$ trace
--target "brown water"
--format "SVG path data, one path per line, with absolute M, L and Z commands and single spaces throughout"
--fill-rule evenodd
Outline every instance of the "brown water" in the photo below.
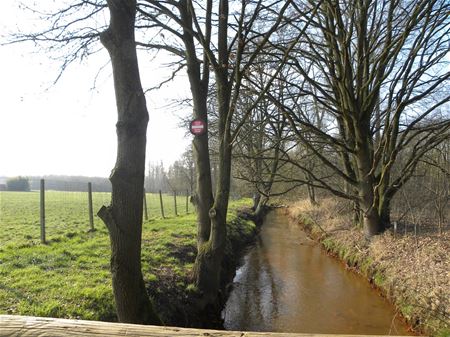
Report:
M 347 270 L 335 259 L 326 255 L 320 247 L 307 237 L 298 225 L 290 224 L 287 218 L 279 212 L 271 212 L 267 217 L 255 246 L 245 257 L 243 266 L 238 270 L 234 280 L 235 284 L 223 313 L 226 330 L 320 333 L 408 335 L 407 326 L 397 318 L 393 307 L 361 277 Z

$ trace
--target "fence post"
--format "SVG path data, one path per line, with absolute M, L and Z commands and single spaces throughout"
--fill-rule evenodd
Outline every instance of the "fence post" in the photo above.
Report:
M 146 190 L 144 187 L 143 192 L 143 204 L 145 220 L 148 220 L 148 212 L 147 205 L 146 194 Z
M 40 233 L 41 243 L 45 244 L 46 242 L 45 227 L 45 183 L 44 179 L 41 179 L 40 182 L 40 226 L 41 230 Z
M 92 183 L 90 182 L 88 182 L 88 209 L 89 215 L 90 231 L 94 231 L 94 225 L 93 208 L 92 189 Z
M 189 212 L 189 192 L 190 191 L 186 190 L 186 214 L 190 213 Z
M 176 190 L 173 191 L 174 199 L 174 208 L 175 216 L 178 216 L 177 211 L 177 203 L 176 194 L 177 196 Z
M 164 213 L 164 209 L 162 195 L 161 190 L 159 190 L 160 204 L 161 212 L 163 220 L 165 217 Z

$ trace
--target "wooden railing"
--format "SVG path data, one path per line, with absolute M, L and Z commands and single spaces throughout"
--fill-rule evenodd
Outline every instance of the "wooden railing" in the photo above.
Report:
M 119 336 L 134 337 L 181 337 L 179 336 L 192 337 L 256 337 L 268 336 L 277 337 L 342 337 L 347 336 L 355 337 L 355 335 L 336 335 L 287 333 L 253 332 L 223 331 L 168 327 L 128 324 L 78 320 L 8 315 L 0 315 L 0 336 L 14 337 L 18 336 L 35 337 L 88 337 L 92 336 L 97 337 L 115 337 Z

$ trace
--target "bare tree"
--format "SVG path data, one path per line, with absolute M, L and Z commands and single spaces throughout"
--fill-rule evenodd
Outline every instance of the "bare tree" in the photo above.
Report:
M 249 183 L 253 186 L 254 215 L 257 219 L 261 215 L 271 196 L 287 193 L 291 190 L 279 191 L 277 184 L 278 171 L 283 167 L 282 157 L 289 141 L 288 136 L 288 121 L 279 110 L 278 106 L 267 99 L 262 99 L 256 105 L 235 140 L 235 148 L 233 153 L 236 178 Z M 248 106 L 252 106 L 258 97 L 258 90 L 251 83 L 258 82 L 260 88 L 267 79 L 267 72 L 261 68 L 267 67 L 267 62 L 259 62 L 252 67 L 252 72 L 248 74 L 244 94 L 241 98 L 237 110 L 245 112 Z M 270 91 L 279 101 L 283 101 L 283 88 L 284 82 L 273 83 Z
M 188 191 L 190 193 L 194 190 L 194 186 L 195 172 L 193 158 L 192 154 L 192 150 L 189 148 L 182 154 L 181 158 L 173 163 L 169 168 L 167 174 L 167 178 L 170 182 L 170 184 L 175 190 L 179 191 L 184 192 Z
M 145 97 L 141 84 L 136 52 L 135 29 L 136 2 L 129 0 L 108 0 L 108 7 L 110 11 L 110 26 L 101 35 L 101 41 L 109 53 L 113 70 L 118 119 L 116 126 L 118 139 L 117 161 L 110 177 L 112 185 L 112 198 L 111 205 L 107 207 L 103 206 L 98 213 L 108 228 L 111 242 L 111 268 L 114 294 L 119 321 L 133 323 L 161 323 L 153 308 L 147 293 L 141 270 L 141 241 L 142 231 L 143 193 L 145 169 L 146 135 L 148 120 L 148 114 Z
M 450 73 L 448 66 L 450 20 L 449 15 L 450 3 L 444 0 L 384 1 L 341 1 L 327 0 L 322 2 L 315 17 L 304 15 L 306 9 L 314 6 L 313 2 L 307 1 L 296 4 L 303 21 L 307 18 L 313 20 L 307 32 L 301 38 L 285 72 L 289 74 L 291 98 L 282 105 L 293 131 L 300 141 L 308 147 L 327 169 L 332 171 L 334 180 L 324 179 L 312 172 L 317 187 L 326 189 L 338 196 L 353 200 L 362 212 L 361 222 L 368 237 L 383 232 L 389 221 L 390 202 L 397 191 L 408 181 L 417 165 L 425 153 L 449 137 L 450 121 L 447 108 L 450 99 L 449 86 Z M 319 104 L 331 121 L 332 129 L 325 132 L 304 117 L 305 104 Z M 329 155 L 324 155 L 317 146 L 317 139 L 327 146 Z M 305 130 L 315 135 L 313 143 L 305 136 Z M 446 112 L 443 119 L 436 115 L 440 107 Z
M 87 1 L 81 0 L 49 14 L 42 10 L 34 10 L 35 15 L 39 13 L 49 24 L 49 28 L 38 32 L 17 34 L 14 38 L 14 42 L 33 41 L 41 45 L 47 46 L 50 52 L 58 53 L 62 61 L 61 74 L 71 62 L 100 50 L 99 39 L 109 53 L 112 66 L 118 118 L 116 126 L 118 140 L 117 161 L 110 177 L 112 185 L 112 198 L 110 206 L 101 208 L 98 214 L 108 228 L 111 245 L 111 266 L 113 290 L 119 322 L 147 324 L 161 323 L 153 308 L 147 293 L 141 270 L 141 244 L 144 176 L 145 172 L 146 133 L 148 121 L 148 115 L 144 93 L 141 84 L 136 50 L 135 33 L 136 0 Z M 105 28 L 98 16 L 105 10 L 109 10 L 110 24 Z
M 198 251 L 194 271 L 197 287 L 202 292 L 201 306 L 217 303 L 217 296 L 220 288 L 221 264 L 226 242 L 226 221 L 230 189 L 231 161 L 233 141 L 253 108 L 242 115 L 240 120 L 236 120 L 236 106 L 240 93 L 243 78 L 264 46 L 268 44 L 274 32 L 284 23 L 283 15 L 290 5 L 291 1 L 272 1 L 268 3 L 261 1 L 233 1 L 221 0 L 216 2 L 211 0 L 201 3 L 188 0 L 172 1 L 160 1 L 146 0 L 140 8 L 143 25 L 158 27 L 162 33 L 150 38 L 149 42 L 140 43 L 142 47 L 164 49 L 180 58 L 180 67 L 186 67 L 191 88 L 194 117 L 210 123 L 207 100 L 210 81 L 214 84 L 216 96 L 217 115 L 218 169 L 214 190 L 214 199 L 211 177 L 211 165 L 208 134 L 194 137 L 193 145 L 197 177 Z M 261 25 L 259 20 L 265 20 L 266 26 Z M 261 91 L 267 91 L 268 86 Z
M 402 222 L 406 225 L 410 223 L 417 227 L 417 225 L 423 224 L 423 230 L 429 231 L 436 231 L 442 234 L 447 224 L 449 200 L 450 163 L 449 159 L 450 151 L 450 138 L 430 151 L 423 157 L 418 165 L 414 174 L 402 189 L 401 193 L 395 196 L 393 200 L 392 211 L 394 219 L 398 222 Z

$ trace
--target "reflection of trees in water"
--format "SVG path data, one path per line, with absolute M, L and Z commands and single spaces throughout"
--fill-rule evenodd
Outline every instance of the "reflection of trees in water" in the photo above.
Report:
M 266 248 L 260 236 L 258 236 L 256 245 L 248 255 L 240 277 L 236 280 L 237 284 L 233 294 L 230 298 L 231 303 L 228 303 L 226 308 L 225 317 L 227 328 L 246 330 L 271 330 L 273 319 L 279 315 L 278 300 L 277 277 L 268 262 Z
M 265 262 L 264 264 L 266 268 L 268 279 L 267 285 L 270 286 L 270 299 L 268 299 L 267 303 L 270 304 L 270 310 L 267 311 L 269 317 L 265 317 L 267 322 L 271 322 L 271 326 L 273 325 L 271 321 L 278 317 L 279 311 L 279 301 L 278 303 L 281 282 L 281 278 L 274 270 L 269 262 L 267 258 L 268 254 L 267 250 L 267 246 L 261 244 L 260 254 L 264 256 Z
M 342 268 L 340 262 L 330 257 L 317 246 L 310 243 L 304 234 L 299 234 L 297 227 L 286 226 L 284 217 L 273 218 L 269 215 L 253 249 L 246 255 L 243 266 L 238 272 L 236 278 L 237 284 L 231 295 L 225 311 L 225 327 L 230 330 L 297 332 L 371 334 L 385 334 L 391 325 L 394 312 L 363 280 Z M 405 334 L 406 330 L 401 327 L 398 334 Z

